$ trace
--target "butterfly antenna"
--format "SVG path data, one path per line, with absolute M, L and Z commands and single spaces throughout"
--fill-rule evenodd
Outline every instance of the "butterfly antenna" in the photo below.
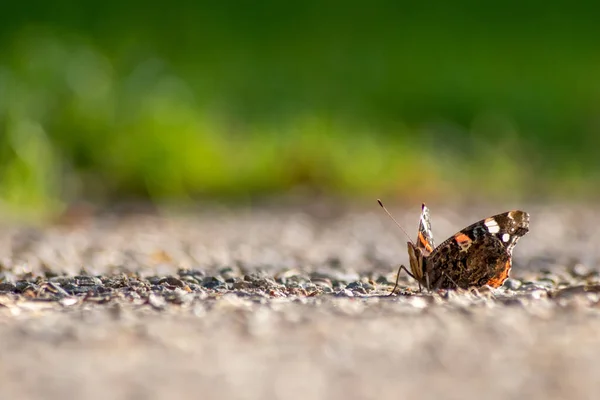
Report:
M 406 235 L 410 242 L 414 244 L 410 237 L 404 229 L 391 214 L 385 207 L 380 199 L 377 199 L 377 202 L 386 213 L 401 230 Z

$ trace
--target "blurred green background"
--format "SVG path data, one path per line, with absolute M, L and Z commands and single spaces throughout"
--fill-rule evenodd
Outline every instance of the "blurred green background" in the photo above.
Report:
M 554 198 L 591 197 L 598 195 L 600 127 L 600 5 L 596 2 L 555 3 L 507 0 L 495 3 L 466 0 L 428 2 L 308 0 L 297 4 L 278 1 L 115 1 L 89 2 L 41 1 L 3 4 L 0 23 L 0 208 L 12 211 L 58 212 L 67 204 L 82 200 L 104 203 L 128 199 L 183 202 L 203 198 L 245 201 L 267 195 L 295 192 L 359 199 L 386 196 L 417 201 L 448 197 L 503 198 Z

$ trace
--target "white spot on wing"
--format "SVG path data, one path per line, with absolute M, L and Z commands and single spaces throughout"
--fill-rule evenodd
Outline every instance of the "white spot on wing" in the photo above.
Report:
M 502 241 L 506 243 L 510 240 L 511 236 L 507 233 L 504 233 L 502 236 Z
M 499 232 L 500 230 L 500 228 L 497 222 L 492 218 L 485 220 L 484 224 L 490 233 L 495 234 Z

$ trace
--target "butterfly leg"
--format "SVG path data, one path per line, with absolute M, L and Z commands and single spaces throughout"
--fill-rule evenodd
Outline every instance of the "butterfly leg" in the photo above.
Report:
M 400 274 L 403 269 L 410 277 L 411 277 L 416 280 L 416 278 L 408 271 L 404 265 L 400 265 L 398 269 L 397 276 L 394 288 L 393 289 L 389 295 L 391 295 L 390 296 L 394 294 L 398 286 Z M 419 284 L 419 290 L 421 290 L 420 283 Z
M 449 275 L 445 274 L 444 274 L 448 280 L 450 280 L 458 289 L 459 287 L 459 286 Z
M 449 275 L 442 271 L 442 273 L 440 277 L 441 278 L 437 280 L 436 285 L 436 290 L 440 288 L 439 287 L 443 281 L 444 278 L 448 279 L 455 287 L 455 288 L 459 288 L 459 286 Z
M 443 272 L 438 279 L 434 282 L 433 287 L 433 291 L 435 291 L 439 290 L 441 285 L 443 281 L 445 276 L 446 276 Z

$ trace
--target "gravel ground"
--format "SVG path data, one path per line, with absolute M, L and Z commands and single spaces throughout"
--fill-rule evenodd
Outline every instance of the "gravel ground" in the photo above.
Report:
M 591 207 L 540 205 L 522 207 L 531 214 L 531 231 L 515 247 L 513 275 L 501 289 L 418 293 L 415 283 L 403 277 L 401 295 L 388 297 L 397 264 L 407 262 L 405 237 L 374 205 L 371 210 L 323 207 L 240 210 L 212 209 L 181 215 L 110 215 L 65 220 L 62 224 L 44 227 L 5 226 L 0 234 L 0 398 L 166 399 L 179 396 L 223 399 L 474 398 L 595 399 L 600 391 L 600 295 L 598 211 Z M 474 206 L 458 215 L 453 209 L 432 206 L 432 222 L 438 243 L 465 225 L 511 207 Z M 393 210 L 405 227 L 416 227 L 419 207 Z

